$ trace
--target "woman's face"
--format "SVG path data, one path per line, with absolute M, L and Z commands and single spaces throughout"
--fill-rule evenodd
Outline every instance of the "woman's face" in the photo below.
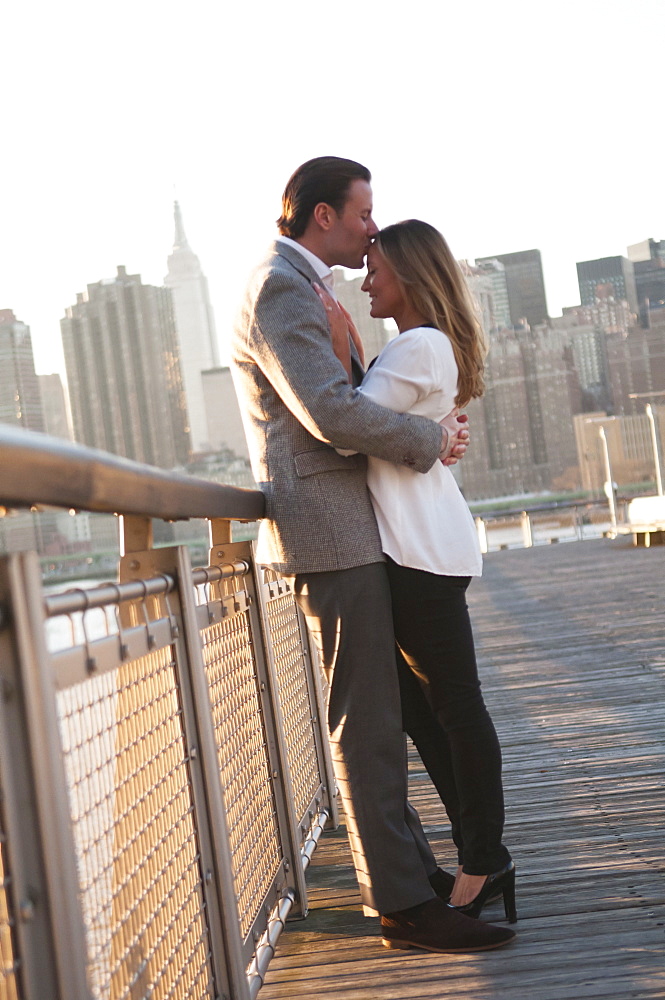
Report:
M 406 298 L 403 286 L 389 263 L 376 247 L 370 246 L 367 255 L 367 275 L 362 286 L 362 291 L 368 292 L 370 299 L 370 313 L 372 317 L 385 319 L 390 317 L 396 319 L 404 313 L 407 306 Z

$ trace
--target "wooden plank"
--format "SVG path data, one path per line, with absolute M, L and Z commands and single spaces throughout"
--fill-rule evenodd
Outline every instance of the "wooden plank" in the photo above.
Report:
M 434 955 L 417 952 L 390 952 L 381 947 L 378 921 L 363 918 L 343 828 L 324 836 L 308 873 L 311 911 L 306 921 L 290 924 L 280 940 L 259 1000 L 294 1000 L 321 996 L 329 1000 L 446 1000 L 504 1000 L 515 997 L 539 1000 L 665 998 L 665 883 L 663 797 L 665 782 L 665 623 L 665 550 L 637 548 L 622 538 L 490 553 L 483 576 L 469 591 L 484 692 L 502 741 L 507 809 L 506 840 L 518 864 L 518 940 L 509 948 L 480 955 Z M 445 813 L 414 750 L 409 761 L 410 791 L 440 862 L 453 871 L 454 855 Z M 482 918 L 499 922 L 503 915 L 500 902 L 485 910 Z

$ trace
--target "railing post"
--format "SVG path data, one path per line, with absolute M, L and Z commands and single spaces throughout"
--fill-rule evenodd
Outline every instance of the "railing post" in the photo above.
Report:
M 273 773 L 275 797 L 280 817 L 285 851 L 287 855 L 287 883 L 294 894 L 293 915 L 305 916 L 308 910 L 306 885 L 300 855 L 300 847 L 294 809 L 294 790 L 285 739 L 285 728 L 272 645 L 260 592 L 261 584 L 258 568 L 254 560 L 254 553 L 251 549 L 252 581 L 256 598 L 254 608 L 250 608 L 256 640 L 260 637 L 264 656 L 265 676 L 261 679 L 270 711 L 265 715 L 273 731 L 268 733 L 268 738 L 273 741 L 276 757 L 277 773 Z
M 224 955 L 216 955 L 216 965 L 224 958 L 233 1000 L 248 1000 L 249 994 L 246 972 L 243 962 L 243 944 L 240 932 L 237 907 L 229 904 L 236 898 L 224 793 L 220 780 L 217 750 L 211 714 L 210 694 L 207 685 L 191 580 L 192 574 L 189 554 L 185 546 L 177 549 L 177 575 L 188 670 L 185 684 L 187 688 L 195 723 L 197 754 L 199 759 L 209 822 L 210 853 L 213 863 L 204 876 L 208 885 L 212 881 L 213 871 L 218 903 L 214 909 L 218 912 L 225 944 Z M 213 954 L 217 951 L 213 933 Z
M 488 544 L 486 524 L 482 517 L 478 516 L 475 519 L 476 528 L 480 546 L 480 550 L 482 554 L 488 554 Z
M 232 534 L 231 521 L 227 519 L 213 518 L 209 522 L 209 534 L 210 548 L 213 549 L 218 546 L 223 546 L 232 542 Z
M 285 778 L 286 805 L 291 815 L 293 849 L 300 855 L 299 834 L 304 832 L 305 824 L 317 823 L 325 811 L 322 824 L 331 816 L 337 824 L 337 812 L 333 804 L 336 787 L 328 742 L 327 711 L 321 690 L 319 661 L 313 657 L 309 635 L 290 583 L 254 561 L 255 571 L 255 585 L 259 599 L 260 614 L 269 671 L 271 696 L 276 717 Z M 290 670 L 302 675 L 299 679 L 290 676 L 285 684 L 283 655 L 279 634 L 282 615 L 288 619 L 299 638 L 298 664 L 290 662 Z M 310 798 L 317 789 L 306 787 L 301 775 L 291 776 L 292 768 L 297 772 L 305 743 L 314 749 L 321 795 L 316 795 L 317 804 L 312 807 Z M 294 888 L 298 895 L 294 916 L 305 916 L 307 912 L 304 872 L 315 844 L 310 841 L 303 854 L 300 873 L 294 873 Z M 300 753 L 294 752 L 294 760 L 289 757 L 289 745 L 298 729 L 297 740 L 300 744 Z M 281 602 L 287 602 L 281 613 L 274 610 Z M 301 814 L 296 816 L 295 805 L 299 799 Z M 264 572 L 275 578 L 268 582 L 263 579 Z M 287 741 L 284 734 L 288 730 L 292 730 Z M 308 800 L 303 802 L 303 792 Z
M 215 545 L 210 552 L 210 571 L 220 570 L 219 599 L 197 608 L 200 626 L 207 632 L 205 662 L 209 697 L 214 703 L 215 738 L 217 742 L 219 779 L 231 812 L 232 868 L 241 926 L 249 944 L 254 943 L 253 954 L 246 949 L 249 996 L 254 997 L 263 980 L 279 931 L 292 909 L 306 911 L 306 890 L 294 815 L 293 791 L 279 698 L 260 610 L 261 601 L 252 571 L 253 554 L 248 542 Z M 253 786 L 255 812 L 248 828 L 247 844 L 238 840 L 240 818 L 250 806 L 248 795 Z M 228 570 L 242 561 L 247 565 L 241 588 Z M 248 879 L 247 860 L 255 862 L 258 876 Z M 245 776 L 238 766 L 248 753 L 249 773 Z
M 28 960 L 25 970 L 27 1000 L 42 1000 L 47 997 L 71 1000 L 90 1000 L 87 972 L 86 939 L 79 895 L 74 840 L 70 817 L 67 784 L 61 752 L 55 693 L 44 633 L 44 615 L 40 567 L 36 552 L 15 554 L 7 558 L 2 590 L 10 592 L 13 640 L 17 661 L 13 697 L 17 699 L 24 719 L 23 743 L 12 747 L 12 758 L 26 754 L 13 764 L 22 770 L 26 788 L 14 789 L 37 820 L 34 831 L 21 830 L 26 816 L 7 816 L 12 851 L 28 851 L 36 863 L 34 871 L 22 871 L 19 863 L 15 873 L 20 889 L 17 934 L 22 955 Z M 35 964 L 34 951 L 37 941 L 45 948 Z M 3 760 L 3 780 L 6 772 Z
M 151 518 L 134 515 L 122 515 L 119 520 L 120 552 L 121 556 L 134 552 L 140 552 L 151 549 L 153 545 L 153 533 L 152 522 Z
M 235 898 L 230 860 L 227 825 L 215 745 L 199 635 L 194 616 L 192 574 L 188 550 L 182 546 L 127 552 L 121 561 L 120 576 L 122 581 L 146 578 L 166 573 L 176 579 L 176 592 L 172 599 L 164 602 L 161 613 L 175 620 L 175 666 L 183 718 L 183 737 L 186 743 L 196 819 L 196 835 L 199 843 L 201 884 L 209 925 L 212 964 L 218 988 L 235 1000 L 249 1000 L 236 908 L 229 904 Z M 149 536 L 139 521 L 148 519 L 131 518 L 130 536 L 136 544 Z M 183 634 L 177 628 L 178 619 L 182 620 Z M 171 614 L 171 602 L 175 607 L 175 615 Z M 133 664 L 120 669 L 135 669 Z M 125 609 L 120 620 L 128 617 Z
M 533 546 L 532 529 L 530 517 L 527 511 L 521 511 L 520 520 L 523 542 L 524 547 L 528 548 Z
M 30 737 L 26 723 L 23 690 L 13 618 L 13 604 L 21 598 L 11 590 L 7 557 L 0 560 L 0 805 L 2 885 L 0 889 L 0 905 L 2 912 L 3 933 L 1 951 L 3 964 L 0 992 L 7 997 L 17 997 L 21 1000 L 59 1000 L 58 979 L 37 808 L 36 790 L 31 767 Z

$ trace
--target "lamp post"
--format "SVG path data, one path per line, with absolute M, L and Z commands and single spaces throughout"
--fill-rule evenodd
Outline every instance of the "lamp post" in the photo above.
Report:
M 606 493 L 608 498 L 611 526 L 614 533 L 616 533 L 617 522 L 616 507 L 616 500 L 612 475 L 607 437 L 604 426 L 600 426 L 599 433 L 603 452 L 606 480 Z
M 659 496 L 663 496 L 663 483 L 661 471 L 658 437 L 655 420 L 652 408 L 651 403 L 646 403 L 646 414 L 649 420 L 650 424 L 651 437 L 654 459 L 656 474 L 656 480 L 657 492 Z

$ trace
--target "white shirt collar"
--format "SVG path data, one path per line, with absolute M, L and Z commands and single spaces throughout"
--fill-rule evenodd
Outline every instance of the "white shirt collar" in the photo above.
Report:
M 308 249 L 296 241 L 284 235 L 277 235 L 277 241 L 282 242 L 293 248 L 301 254 L 314 270 L 328 290 L 334 294 L 334 276 L 330 267 Z

